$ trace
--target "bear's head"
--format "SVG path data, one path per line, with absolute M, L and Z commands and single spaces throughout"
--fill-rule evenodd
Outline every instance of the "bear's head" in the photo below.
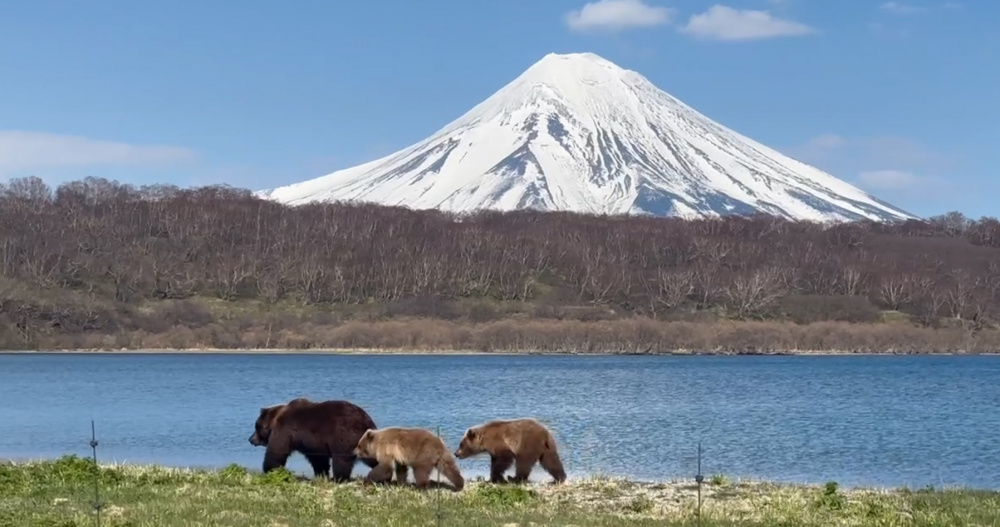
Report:
M 479 454 L 485 451 L 481 443 L 482 435 L 478 429 L 474 427 L 468 429 L 463 436 L 461 440 L 458 449 L 454 452 L 455 458 L 464 459 Z
M 299 409 L 314 404 L 307 398 L 301 397 L 292 400 L 284 404 L 279 404 L 268 407 L 262 407 L 255 424 L 255 432 L 249 439 L 250 443 L 255 446 L 267 446 L 272 431 L 278 418 L 287 410 L 292 409 Z
M 269 407 L 262 407 L 254 427 L 254 433 L 250 436 L 249 441 L 253 446 L 267 446 L 273 425 L 275 420 L 282 410 L 284 409 L 285 405 L 276 405 Z
M 374 458 L 375 456 L 372 447 L 377 431 L 373 429 L 367 429 L 358 442 L 353 452 L 356 456 L 364 458 Z

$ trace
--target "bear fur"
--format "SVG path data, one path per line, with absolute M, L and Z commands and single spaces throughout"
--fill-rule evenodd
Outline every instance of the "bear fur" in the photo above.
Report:
M 316 478 L 330 478 L 331 466 L 333 480 L 340 482 L 349 480 L 354 464 L 358 459 L 353 450 L 361 436 L 369 429 L 375 428 L 375 423 L 367 412 L 358 406 L 347 401 L 337 400 L 314 402 L 306 398 L 296 398 L 287 403 L 261 408 L 249 441 L 252 445 L 266 447 L 263 463 L 263 471 L 268 472 L 285 465 L 291 453 L 298 452 L 306 457 L 313 469 Z M 362 458 L 362 462 L 370 467 L 377 466 L 375 460 Z
M 522 483 L 527 481 L 535 463 L 539 463 L 554 479 L 557 484 L 565 481 L 566 475 L 557 448 L 554 436 L 546 426 L 531 417 L 507 420 L 492 420 L 470 428 L 463 435 L 459 447 L 453 454 L 459 459 L 464 459 L 487 452 L 491 459 L 490 479 L 491 483 Z M 504 473 L 515 463 L 515 476 L 505 481 Z
M 358 442 L 354 452 L 358 456 L 364 458 L 373 458 L 378 462 L 365 478 L 365 483 L 378 482 L 388 482 L 391 478 L 394 465 L 396 469 L 397 483 L 405 482 L 408 467 L 412 467 L 416 486 L 420 488 L 427 488 L 430 483 L 430 474 L 435 468 L 451 482 L 455 491 L 460 491 L 464 486 L 464 479 L 459 469 L 455 458 L 441 439 L 428 430 L 416 428 L 388 427 L 387 428 L 366 430 Z

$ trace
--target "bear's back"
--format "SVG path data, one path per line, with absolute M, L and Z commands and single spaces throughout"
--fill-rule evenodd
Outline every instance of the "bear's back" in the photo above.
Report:
M 338 428 L 364 431 L 370 428 L 375 428 L 375 423 L 367 412 L 358 406 L 348 401 L 338 400 L 333 400 L 317 402 L 296 400 L 295 404 L 290 404 L 281 416 L 283 424 L 297 427 L 320 428 Z

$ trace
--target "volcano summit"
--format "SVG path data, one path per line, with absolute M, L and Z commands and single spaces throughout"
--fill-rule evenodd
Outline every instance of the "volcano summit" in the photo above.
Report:
M 868 218 L 878 221 L 914 217 L 812 166 L 795 160 L 719 124 L 653 85 L 644 77 L 590 53 L 547 55 L 499 91 L 426 139 L 383 158 L 314 179 L 257 193 L 263 197 L 291 205 L 320 201 L 356 201 L 451 211 L 534 209 L 614 214 L 643 214 L 689 218 L 764 213 L 791 219 L 832 221 Z

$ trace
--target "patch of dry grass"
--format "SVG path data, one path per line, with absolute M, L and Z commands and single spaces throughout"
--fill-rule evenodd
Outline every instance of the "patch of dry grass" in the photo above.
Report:
M 39 343 L 38 349 L 167 350 L 366 350 L 371 351 L 446 352 L 603 354 L 608 353 L 648 354 L 681 353 L 734 354 L 886 353 L 909 354 L 949 353 L 1000 353 L 1000 330 L 989 330 L 973 333 L 960 328 L 927 328 L 895 323 L 870 323 L 822 322 L 800 325 L 789 322 L 740 322 L 719 320 L 710 322 L 661 321 L 639 317 L 593 321 L 538 319 L 519 317 L 483 322 L 404 317 L 388 320 L 285 321 L 280 324 L 262 320 L 225 321 L 208 323 L 196 329 L 176 325 L 158 333 L 141 330 L 127 331 L 112 336 L 93 334 L 48 337 Z

